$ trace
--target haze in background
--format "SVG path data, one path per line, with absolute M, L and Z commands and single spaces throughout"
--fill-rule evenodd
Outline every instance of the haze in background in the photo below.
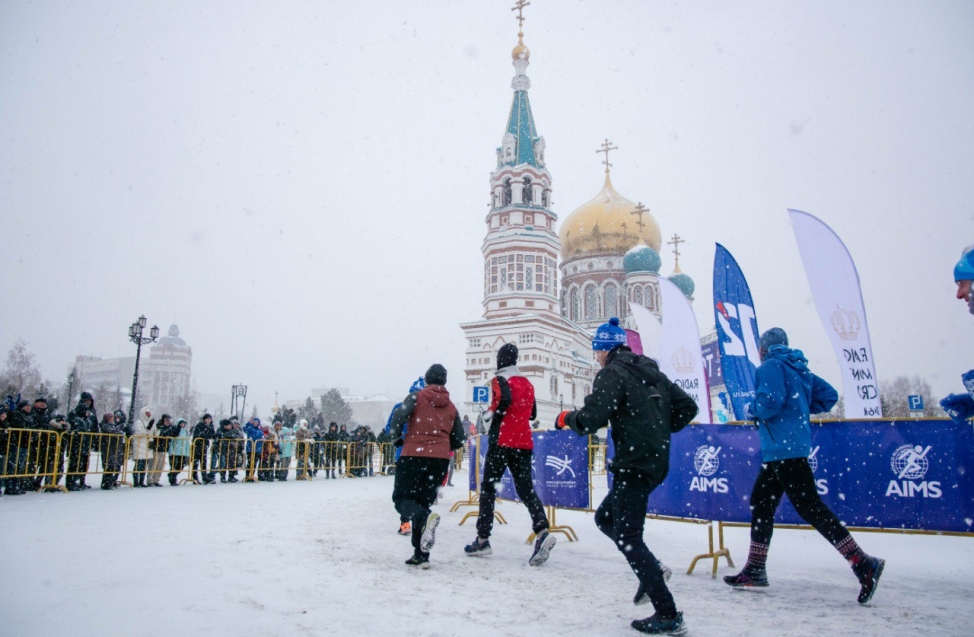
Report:
M 226 393 L 237 381 L 250 385 L 248 400 L 266 414 L 277 390 L 283 399 L 305 397 L 312 387 L 341 385 L 358 394 L 400 395 L 433 361 L 447 365 L 454 399 L 463 400 L 464 341 L 458 324 L 481 316 L 484 221 L 489 200 L 488 179 L 510 107 L 511 51 L 518 38 L 510 2 L 291 2 L 49 3 L 12 1 L 0 4 L 0 216 L 4 238 L 0 259 L 0 351 L 25 338 L 45 377 L 61 383 L 76 355 L 132 356 L 126 328 L 142 313 L 165 332 L 174 321 L 193 350 L 193 377 L 198 391 Z M 611 156 L 616 190 L 650 208 L 665 236 L 683 235 L 681 269 L 696 280 L 695 309 L 702 332 L 712 330 L 711 271 L 715 240 L 731 249 L 751 283 L 760 327 L 783 326 L 819 374 L 838 384 L 838 367 L 812 302 L 785 208 L 798 208 L 820 217 L 843 238 L 858 265 L 880 380 L 919 373 L 939 395 L 961 390 L 959 375 L 974 365 L 969 339 L 973 318 L 953 295 L 952 268 L 963 246 L 974 240 L 974 5 L 966 2 L 863 2 L 688 4 L 535 1 L 525 10 L 532 106 L 554 181 L 554 209 L 562 219 L 601 189 L 603 173 L 595 150 L 606 136 L 621 148 Z M 672 255 L 664 249 L 662 275 L 672 272 Z

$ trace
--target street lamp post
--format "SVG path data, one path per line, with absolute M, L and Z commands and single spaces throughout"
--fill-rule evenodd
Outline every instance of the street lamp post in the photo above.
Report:
M 245 409 L 247 390 L 247 386 L 242 384 L 232 386 L 231 409 L 231 413 L 237 416 L 238 419 L 242 422 L 245 415 Z
M 128 417 L 128 422 L 131 423 L 134 419 L 134 409 L 137 392 L 139 369 L 141 348 L 143 344 L 147 344 L 156 341 L 159 335 L 159 328 L 155 325 L 151 328 L 149 337 L 143 337 L 143 331 L 147 322 L 146 318 L 143 314 L 138 320 L 129 327 L 129 337 L 131 341 L 137 345 L 137 354 L 134 371 L 132 392 Z

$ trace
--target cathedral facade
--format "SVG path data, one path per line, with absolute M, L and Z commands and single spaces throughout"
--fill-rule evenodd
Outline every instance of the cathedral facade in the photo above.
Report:
M 608 153 L 615 148 L 606 140 L 600 152 L 606 153 L 604 186 L 595 197 L 572 212 L 555 231 L 559 219 L 551 207 L 553 181 L 546 164 L 544 138 L 538 134 L 528 96 L 530 81 L 526 74 L 531 55 L 519 31 L 518 43 L 512 52 L 514 70 L 512 104 L 490 179 L 490 208 L 485 220 L 487 232 L 481 249 L 484 261 L 482 319 L 460 325 L 466 337 L 466 411 L 473 414 L 485 408 L 483 391 L 496 371 L 496 352 L 505 343 L 515 343 L 520 351 L 519 370 L 533 382 L 541 425 L 548 429 L 560 410 L 580 407 L 598 369 L 591 346 L 593 330 L 615 315 L 635 330 L 628 303 L 642 304 L 661 318 L 659 287 L 662 236 L 659 225 L 646 208 L 618 194 L 611 181 Z M 669 278 L 692 300 L 693 281 L 677 267 Z

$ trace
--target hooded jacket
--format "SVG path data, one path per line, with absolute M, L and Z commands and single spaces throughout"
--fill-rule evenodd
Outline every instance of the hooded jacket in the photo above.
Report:
M 390 435 L 397 440 L 403 436 L 403 427 L 408 423 L 400 456 L 406 456 L 449 459 L 451 450 L 462 447 L 465 440 L 465 435 L 458 411 L 451 401 L 447 389 L 441 385 L 429 385 L 418 392 L 409 394 L 394 414 L 390 427 Z
M 807 457 L 811 449 L 810 414 L 829 411 L 839 399 L 836 390 L 824 380 L 810 372 L 807 361 L 802 352 L 783 345 L 774 345 L 769 348 L 767 356 L 756 372 L 756 395 L 753 412 L 757 419 L 763 461 L 768 462 L 793 458 Z
M 565 424 L 581 435 L 588 435 L 611 423 L 611 435 L 615 448 L 615 457 L 611 460 L 610 471 L 632 470 L 641 472 L 660 482 L 667 476 L 672 431 L 680 430 L 691 421 L 698 411 L 694 400 L 663 374 L 653 359 L 634 354 L 628 346 L 619 346 L 609 352 L 605 366 L 596 376 L 591 394 L 585 397 L 584 406 L 565 415 Z
M 151 417 L 151 409 L 145 406 L 140 413 L 140 418 L 135 421 L 132 428 L 133 436 L 131 439 L 131 456 L 133 460 L 147 460 L 149 457 L 149 440 L 154 434 L 154 430 L 149 429 L 150 424 L 154 427 L 155 421 Z

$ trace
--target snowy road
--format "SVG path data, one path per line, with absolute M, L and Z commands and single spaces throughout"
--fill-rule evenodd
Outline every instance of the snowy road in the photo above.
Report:
M 398 635 L 403 636 L 580 636 L 637 635 L 628 622 L 652 611 L 631 604 L 637 581 L 611 543 L 595 530 L 591 514 L 559 511 L 558 522 L 572 525 L 582 539 L 571 545 L 561 536 L 549 562 L 539 569 L 527 566 L 529 518 L 523 507 L 506 502 L 498 508 L 511 524 L 495 526 L 492 557 L 468 558 L 461 548 L 474 537 L 473 521 L 457 526 L 464 512 L 448 513 L 449 504 L 466 496 L 465 488 L 448 488 L 430 571 L 416 572 L 402 563 L 411 554 L 408 539 L 394 533 L 399 521 L 391 503 L 391 477 L 351 480 L 224 485 L 66 494 L 32 494 L 0 500 L 0 535 L 4 540 L 0 563 L 0 635 L 138 636 Z M 705 527 L 650 520 L 645 534 L 651 549 L 676 571 L 670 585 L 692 635 L 807 636 L 911 635 L 964 636 L 974 635 L 974 538 L 858 534 L 863 549 L 888 560 L 875 600 L 863 608 L 856 603 L 857 582 L 837 553 L 814 532 L 778 530 L 768 563 L 771 588 L 761 592 L 735 591 L 710 578 L 705 564 L 694 576 L 682 575 L 693 556 L 706 550 Z M 726 537 L 734 559 L 744 562 L 748 529 L 730 529 Z M 722 564 L 720 575 L 733 572 Z

